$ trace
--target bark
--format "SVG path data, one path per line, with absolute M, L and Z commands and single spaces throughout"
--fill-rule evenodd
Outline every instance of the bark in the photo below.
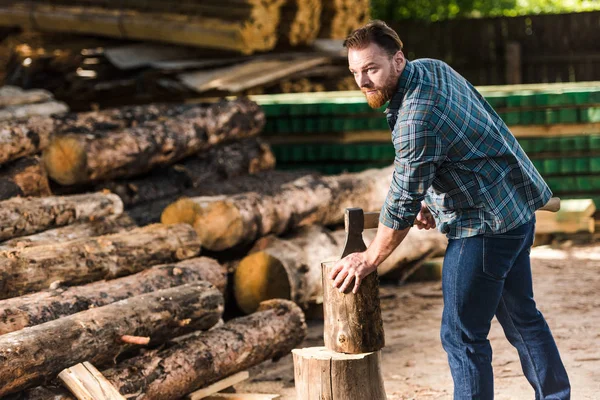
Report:
M 248 243 L 269 234 L 278 235 L 304 225 L 317 224 L 328 225 L 343 222 L 345 207 L 359 207 L 367 211 L 379 210 L 389 190 L 393 171 L 393 166 L 382 169 L 371 169 L 358 173 L 321 177 L 306 176 L 284 185 L 271 187 L 266 193 L 256 191 L 232 196 L 225 199 L 219 198 L 202 198 L 182 199 L 165 210 L 161 218 L 163 223 L 187 222 L 192 224 L 200 236 L 203 246 L 208 249 L 218 251 L 228 249 L 239 244 Z M 168 209 L 173 208 L 176 212 Z
M 54 196 L 39 198 L 16 198 L 0 201 L 0 241 L 32 234 L 53 228 L 71 224 L 77 221 L 83 221 L 111 215 L 120 215 L 123 211 L 123 203 L 117 195 L 109 193 L 90 193 L 81 195 L 65 196 Z
M 44 291 L 0 301 L 0 335 L 47 322 L 93 308 L 99 307 L 142 294 L 195 282 L 200 280 L 207 281 L 215 286 L 220 292 L 224 293 L 227 280 L 227 272 L 225 268 L 214 260 L 206 257 L 200 257 L 182 261 L 178 263 L 155 266 L 145 271 L 128 276 L 112 280 L 95 282 L 87 285 Z
M 138 272 L 154 265 L 190 258 L 197 255 L 200 250 L 200 243 L 196 234 L 192 228 L 184 224 L 168 226 L 156 224 L 132 230 L 128 232 L 70 241 L 53 245 L 45 245 L 8 250 L 0 253 L 0 298 L 7 298 L 42 290 L 60 283 L 69 286 L 87 283 L 103 279 L 110 279 Z
M 236 302 L 241 310 L 247 313 L 253 312 L 262 301 L 275 298 L 291 299 L 304 309 L 311 303 L 319 302 L 323 295 L 323 289 L 321 277 L 321 262 L 339 259 L 345 244 L 347 233 L 343 230 L 332 232 L 320 226 L 307 226 L 283 238 L 272 235 L 259 239 L 250 251 L 236 266 L 233 278 L 233 290 Z M 447 243 L 446 237 L 436 230 L 419 230 L 415 228 L 410 230 L 404 240 L 378 268 L 378 275 L 404 282 L 426 259 L 444 254 Z M 363 231 L 363 239 L 368 246 L 375 238 L 376 230 Z
M 0 243 L 0 250 L 10 250 L 16 247 L 26 247 L 55 244 L 73 240 L 118 233 L 124 231 L 130 230 L 136 227 L 135 223 L 126 213 L 115 216 L 103 217 L 84 222 L 79 222 L 61 227 L 44 231 L 36 234 L 16 238 Z
M 26 389 L 53 379 L 61 370 L 86 360 L 97 366 L 109 365 L 119 354 L 132 347 L 119 339 L 124 335 L 150 336 L 154 345 L 167 341 L 170 337 L 201 329 L 208 329 L 219 321 L 223 310 L 223 295 L 206 281 L 191 284 L 138 296 L 102 307 L 96 308 L 30 328 L 0 336 L 0 381 L 4 382 L 0 390 L 0 396 Z
M 52 195 L 46 171 L 39 157 L 25 157 L 0 167 L 0 200 L 4 200 L 17 196 L 32 196 L 39 197 Z
M 101 372 L 127 399 L 138 400 L 176 400 L 193 391 L 268 360 L 281 358 L 287 354 L 305 338 L 307 330 L 302 311 L 294 304 L 285 300 L 272 300 L 262 304 L 258 311 L 251 315 L 230 320 L 221 327 L 217 327 L 199 335 L 191 335 L 162 350 L 154 350 L 122 362 L 114 368 Z M 61 400 L 74 399 L 67 391 L 61 388 L 37 388 L 22 394 L 20 398 L 24 400 L 45 399 Z
M 26 121 L 14 121 L 2 123 L 0 127 L 0 164 L 4 164 L 9 161 L 22 157 L 35 154 L 48 146 L 50 136 L 54 128 L 54 123 L 51 117 L 33 117 Z
M 165 198 L 136 205 L 127 210 L 128 214 L 140 225 L 144 225 L 161 221 L 161 215 L 166 208 L 172 203 L 178 204 L 176 206 L 170 207 L 166 217 L 166 221 L 171 221 L 168 216 L 169 212 L 173 212 L 173 219 L 181 218 L 180 212 L 185 213 L 188 207 L 184 206 L 190 202 L 177 202 L 180 197 L 212 196 L 219 195 L 232 195 L 254 190 L 264 192 L 270 190 L 274 187 L 294 180 L 308 173 L 305 171 L 280 171 L 274 170 L 260 172 L 256 174 L 243 176 L 212 183 L 201 184 L 197 187 L 186 190 L 181 195 L 165 197 Z M 179 205 L 183 205 L 182 210 L 178 209 Z M 192 203 L 192 208 L 196 207 Z M 194 222 L 191 219 L 189 223 Z
M 384 333 L 379 294 L 379 281 L 377 271 L 373 272 L 364 278 L 356 294 L 352 293 L 352 286 L 348 289 L 348 293 L 342 293 L 335 287 L 331 285 L 328 277 L 335 262 L 327 262 L 322 264 L 323 288 L 324 338 L 325 347 L 335 352 L 351 354 L 357 354 L 378 351 L 384 347 Z
M 167 197 L 172 201 L 187 190 L 199 188 L 209 184 L 214 184 L 225 180 L 244 175 L 257 173 L 261 171 L 274 169 L 275 163 L 275 158 L 268 145 L 263 141 L 253 138 L 249 138 L 233 143 L 224 144 L 186 159 L 177 164 L 137 179 L 123 180 L 101 183 L 96 186 L 96 190 L 107 189 L 120 196 L 126 207 Z
M 368 399 L 373 400 L 387 400 L 381 368 L 381 352 L 375 352 L 351 355 L 337 353 L 322 347 L 312 347 L 292 350 L 294 360 L 295 384 L 298 399 L 307 400 L 319 400 L 323 399 L 334 400 Z
M 171 118 L 161 118 L 126 128 L 106 131 L 97 131 L 92 134 L 63 134 L 55 135 L 43 154 L 49 175 L 55 181 L 64 185 L 78 184 L 102 180 L 140 175 L 155 167 L 168 165 L 199 152 L 204 151 L 219 143 L 254 136 L 260 132 L 264 124 L 264 114 L 257 104 L 242 98 L 234 101 L 224 101 L 208 106 L 197 105 L 190 108 Z

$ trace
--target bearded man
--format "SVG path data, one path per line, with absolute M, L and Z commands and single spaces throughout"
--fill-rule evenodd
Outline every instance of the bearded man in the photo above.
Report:
M 375 270 L 402 241 L 413 224 L 422 230 L 436 227 L 449 238 L 443 269 L 442 285 L 444 302 L 441 331 L 442 346 L 447 353 L 454 384 L 454 399 L 493 399 L 492 351 L 488 338 L 492 317 L 496 316 L 511 344 L 517 349 L 524 373 L 534 390 L 536 399 L 570 399 L 570 383 L 550 329 L 534 302 L 529 252 L 534 240 L 535 212 L 551 199 L 551 191 L 500 117 L 473 86 L 444 62 L 428 59 L 407 61 L 402 51 L 402 43 L 396 32 L 381 21 L 373 21 L 349 35 L 343 44 L 348 50 L 349 68 L 371 107 L 377 108 L 389 101 L 386 115 L 396 153 L 393 180 L 382 210 L 376 238 L 366 251 L 349 255 L 335 265 L 330 276 L 333 285 L 344 293 L 352 287 L 355 294 L 364 277 Z

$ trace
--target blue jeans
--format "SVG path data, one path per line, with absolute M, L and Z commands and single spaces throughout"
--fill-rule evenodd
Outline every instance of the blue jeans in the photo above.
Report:
M 444 304 L 441 332 L 442 345 L 447 353 L 454 384 L 454 399 L 492 399 L 494 395 L 491 346 L 487 338 L 494 314 L 502 326 L 509 342 L 517 349 L 524 374 L 534 389 L 536 399 L 564 400 L 570 398 L 570 384 L 556 345 L 545 319 L 537 309 L 533 298 L 532 279 L 529 251 L 534 239 L 535 217 L 529 222 L 504 234 L 492 235 L 482 235 L 461 239 L 450 239 L 444 261 L 442 281 Z

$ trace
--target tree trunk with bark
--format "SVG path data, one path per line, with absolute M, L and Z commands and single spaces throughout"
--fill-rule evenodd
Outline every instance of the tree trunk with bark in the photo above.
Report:
M 321 278 L 321 262 L 339 259 L 346 240 L 347 233 L 343 230 L 333 232 L 320 226 L 310 226 L 302 228 L 290 235 L 283 237 L 272 235 L 259 239 L 247 255 L 237 265 L 234 272 L 233 289 L 236 301 L 241 310 L 247 313 L 253 312 L 260 302 L 274 298 L 290 299 L 305 309 L 310 303 L 319 302 L 323 295 L 323 288 Z M 420 230 L 412 228 L 405 239 L 379 267 L 377 271 L 380 276 L 404 282 L 426 259 L 444 254 L 447 243 L 446 237 L 437 230 Z M 363 240 L 368 246 L 376 236 L 376 230 L 367 230 L 363 232 Z
M 25 121 L 17 121 L 3 122 L 0 127 L 0 165 L 19 158 L 37 153 L 49 145 L 50 136 L 54 129 L 54 122 L 52 118 L 48 117 L 33 117 Z
M 100 366 L 110 364 L 120 354 L 132 346 L 121 341 L 122 335 L 129 335 L 150 337 L 153 344 L 160 344 L 175 336 L 200 329 L 204 330 L 208 329 L 218 322 L 223 312 L 223 295 L 208 282 L 197 282 L 191 284 L 138 296 L 102 307 L 92 309 L 40 325 L 0 336 L 0 358 L 9 362 L 0 363 L 0 381 L 4 383 L 0 388 L 0 397 L 42 384 L 53 378 L 63 369 L 84 361 Z
M 57 284 L 64 284 L 69 286 L 87 283 L 103 279 L 110 279 L 138 272 L 154 265 L 195 257 L 200 252 L 200 243 L 196 234 L 190 226 L 183 224 L 169 226 L 156 224 L 122 233 L 70 241 L 58 244 L 29 247 L 0 252 L 0 298 L 7 298 L 42 290 Z
M 120 215 L 123 211 L 123 203 L 117 195 L 109 193 L 91 193 L 71 196 L 54 196 L 38 198 L 12 198 L 0 202 L 0 240 L 6 240 L 39 232 L 53 228 L 71 224 L 77 221 L 83 221 L 111 215 Z
M 95 219 L 90 221 L 80 222 L 41 232 L 33 235 L 23 236 L 5 241 L 0 244 L 0 250 L 9 250 L 16 247 L 26 247 L 56 244 L 68 241 L 117 233 L 133 229 L 137 226 L 128 214 L 123 213 L 117 216 L 103 217 Z
M 0 301 L 0 335 L 19 330 L 31 326 L 37 325 L 92 308 L 96 308 L 135 296 L 143 294 L 199 281 L 206 281 L 214 285 L 220 292 L 224 293 L 227 281 L 227 270 L 215 260 L 204 257 L 199 257 L 182 261 L 178 263 L 155 266 L 145 271 L 128 276 L 112 280 L 95 282 L 87 285 L 44 291 Z
M 327 348 L 336 352 L 350 354 L 356 354 L 374 352 L 382 349 L 385 343 L 379 293 L 379 279 L 376 271 L 366 276 L 361 283 L 357 293 L 352 292 L 352 285 L 344 294 L 330 284 L 329 275 L 335 262 L 327 262 L 322 264 L 323 294 L 324 334 L 324 343 Z
M 89 134 L 70 133 L 54 135 L 50 144 L 44 151 L 43 156 L 49 176 L 58 183 L 65 185 L 79 184 L 102 180 L 140 175 L 155 167 L 168 165 L 199 152 L 204 151 L 219 143 L 231 140 L 236 140 L 257 135 L 264 125 L 265 117 L 259 106 L 250 100 L 242 98 L 232 101 L 224 101 L 208 106 L 194 105 L 172 106 L 185 108 L 184 112 L 176 113 L 172 118 L 160 118 L 122 129 L 99 131 Z
M 195 155 L 167 168 L 136 179 L 120 180 L 101 183 L 95 186 L 97 190 L 107 189 L 121 197 L 126 207 L 170 197 L 171 202 L 187 190 L 192 190 L 215 184 L 236 177 L 273 169 L 275 165 L 275 158 L 268 144 L 256 138 L 248 138 L 237 142 L 224 144 Z
M 133 400 L 172 400 L 179 399 L 191 392 L 270 359 L 277 359 L 286 355 L 305 338 L 307 331 L 303 313 L 294 303 L 284 300 L 272 300 L 262 304 L 255 314 L 230 320 L 221 327 L 217 327 L 199 335 L 191 335 L 162 350 L 149 351 L 142 355 L 126 360 L 115 367 L 101 372 L 126 398 Z M 63 388 L 37 388 L 24 393 L 20 398 L 24 400 L 44 399 L 63 400 L 73 400 L 72 396 Z
M 343 222 L 345 207 L 359 207 L 365 210 L 380 210 L 390 187 L 393 170 L 393 166 L 382 169 L 372 169 L 357 173 L 316 178 L 312 176 L 307 176 L 279 187 L 272 187 L 266 192 L 255 191 L 232 196 L 225 199 L 213 198 L 200 198 L 182 199 L 165 209 L 161 217 L 162 223 L 172 223 L 187 222 L 192 224 L 198 233 L 205 248 L 216 251 L 225 250 L 240 244 L 249 243 L 268 234 L 282 234 L 302 225 L 319 224 L 325 225 Z
M 30 196 L 39 197 L 52 195 L 46 171 L 39 157 L 25 157 L 0 167 L 0 200 L 4 200 L 17 196 Z
M 259 172 L 257 174 L 241 176 L 234 178 L 206 184 L 201 184 L 197 187 L 189 189 L 176 196 L 169 197 L 136 205 L 127 210 L 128 214 L 140 225 L 144 225 L 161 221 L 161 215 L 168 206 L 173 203 L 179 206 L 170 207 L 171 212 L 175 212 L 173 218 L 181 218 L 180 212 L 190 216 L 189 223 L 193 223 L 193 214 L 188 214 L 189 207 L 185 205 L 190 203 L 185 201 L 178 202 L 178 198 L 186 198 L 202 196 L 210 196 L 231 195 L 251 191 L 255 191 L 266 192 L 274 187 L 294 180 L 308 173 L 305 171 L 284 171 L 272 170 Z M 183 206 L 180 210 L 179 205 Z

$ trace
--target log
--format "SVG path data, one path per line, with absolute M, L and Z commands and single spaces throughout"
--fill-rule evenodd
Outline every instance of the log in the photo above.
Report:
M 117 12 L 96 7 L 85 8 L 39 4 L 33 5 L 27 3 L 0 7 L 0 26 L 20 26 L 26 29 L 47 32 L 68 32 L 133 40 L 154 41 L 239 52 L 246 54 L 250 54 L 256 51 L 267 51 L 273 49 L 277 39 L 276 32 L 283 0 L 271 0 L 267 1 L 249 0 L 242 3 L 250 6 L 248 11 L 239 9 L 239 2 L 229 1 L 218 3 L 212 12 L 204 3 L 195 3 L 201 16 L 186 14 L 179 15 L 168 12 L 161 14 L 120 8 Z M 231 13 L 234 18 L 227 18 Z
M 214 260 L 206 257 L 197 257 L 174 264 L 158 265 L 141 272 L 128 276 L 112 280 L 95 282 L 87 285 L 43 291 L 0 301 L 0 335 L 43 323 L 93 308 L 99 307 L 139 295 L 203 280 L 213 284 L 220 292 L 224 293 L 227 280 L 227 272 L 225 268 Z
M 304 400 L 319 400 L 323 399 L 338 400 L 368 399 L 377 400 L 387 400 L 381 369 L 381 356 L 380 351 L 360 354 L 350 354 L 337 353 L 324 347 L 293 349 L 295 383 L 297 398 Z
M 323 295 L 323 291 L 320 265 L 323 260 L 331 259 L 340 253 L 343 242 L 339 243 L 329 230 L 319 226 L 308 226 L 285 238 L 281 238 L 272 235 L 259 239 L 251 250 L 249 255 L 243 258 L 237 266 L 234 273 L 233 286 L 234 296 L 239 308 L 247 314 L 254 312 L 262 301 L 277 298 L 290 299 L 304 309 L 308 307 L 309 303 L 314 302 Z
M 178 399 L 191 392 L 270 359 L 278 359 L 286 355 L 305 338 L 307 331 L 303 313 L 295 304 L 285 300 L 272 300 L 262 304 L 258 311 L 251 315 L 230 320 L 221 327 L 212 329 L 199 335 L 192 335 L 163 350 L 150 350 L 139 356 L 121 362 L 114 368 L 102 371 L 103 375 L 128 399 L 142 400 L 173 400 Z M 37 399 L 70 400 L 74 399 L 63 389 L 37 388 L 23 394 L 21 398 L 29 400 Z
M 342 293 L 330 283 L 329 276 L 331 269 L 335 262 L 322 262 L 323 274 L 324 343 L 326 348 L 339 353 L 356 354 L 374 352 L 383 348 L 385 342 L 379 295 L 378 275 L 376 271 L 365 277 L 356 294 L 350 293 Z
M 111 215 L 120 215 L 123 211 L 123 203 L 117 195 L 109 193 L 90 193 L 81 195 L 65 196 L 54 196 L 38 198 L 16 198 L 0 201 L 0 241 L 27 235 L 70 224 L 76 221 L 83 221 Z
M 245 175 L 230 179 L 199 186 L 185 191 L 179 196 L 171 196 L 156 200 L 139 204 L 128 208 L 127 212 L 139 225 L 160 222 L 163 211 L 172 203 L 183 204 L 184 206 L 186 202 L 176 202 L 180 198 L 204 196 L 231 195 L 255 190 L 258 191 L 270 191 L 272 187 L 292 181 L 308 173 L 305 171 L 289 171 L 269 170 L 250 175 Z M 176 214 L 180 212 L 176 205 L 169 209 Z M 187 207 L 181 208 L 181 212 L 186 213 Z M 192 218 L 189 223 L 192 223 Z
M 39 197 L 52 195 L 47 175 L 43 165 L 39 157 L 25 157 L 0 167 L 0 200 L 4 200 L 17 196 L 32 196 Z
M 14 238 L 0 243 L 0 251 L 9 250 L 16 247 L 28 247 L 42 245 L 48 245 L 60 243 L 73 240 L 105 235 L 130 230 L 136 227 L 135 222 L 126 214 L 124 213 L 117 216 L 102 217 L 89 221 L 75 223 L 57 228 L 44 231 L 36 234 Z
M 281 22 L 279 25 L 279 43 L 285 44 L 289 46 L 306 46 L 312 44 L 317 37 L 320 28 L 321 0 L 286 0 L 281 10 Z
M 48 145 L 50 136 L 54 128 L 54 123 L 52 119 L 48 117 L 33 117 L 26 121 L 11 121 L 0 124 L 0 164 L 4 164 L 9 161 L 29 155 L 36 154 Z
M 321 261 L 339 259 L 346 240 L 346 232 L 342 230 L 332 232 L 320 226 L 308 226 L 284 237 L 270 235 L 258 240 L 248 254 L 237 264 L 233 277 L 233 292 L 239 308 L 246 313 L 252 313 L 262 301 L 275 298 L 290 299 L 306 310 L 312 303 L 320 303 L 323 295 L 321 276 Z M 443 255 L 447 244 L 447 238 L 437 230 L 425 230 L 411 229 L 404 240 L 378 268 L 377 273 L 387 279 L 403 282 L 429 258 Z M 375 230 L 363 231 L 363 237 L 367 245 L 371 243 L 376 234 Z
M 184 224 L 168 226 L 160 224 L 155 224 L 122 233 L 70 241 L 53 245 L 45 245 L 21 248 L 0 252 L 0 298 L 3 299 L 46 289 L 58 283 L 70 286 L 87 283 L 103 279 L 110 279 L 139 272 L 151 266 L 191 258 L 200 252 L 200 243 L 196 234 L 192 228 Z
M 121 335 L 130 334 L 151 336 L 153 344 L 161 344 L 173 336 L 197 330 L 205 330 L 217 323 L 223 313 L 223 295 L 208 282 L 197 282 L 191 284 L 138 296 L 102 307 L 92 309 L 19 331 L 0 336 L 0 359 L 11 360 L 0 365 L 0 381 L 4 382 L 0 390 L 0 396 L 13 393 L 45 383 L 56 376 L 62 369 L 87 360 L 97 366 L 108 365 L 131 346 L 120 341 Z
M 173 200 L 187 190 L 199 188 L 209 184 L 215 184 L 236 177 L 249 174 L 254 174 L 261 171 L 273 169 L 275 165 L 275 158 L 268 144 L 255 138 L 249 138 L 237 142 L 220 145 L 205 152 L 197 154 L 163 170 L 157 171 L 136 179 L 107 182 L 101 183 L 96 186 L 96 190 L 107 189 L 119 195 L 127 207 L 167 197 Z
M 204 247 L 211 250 L 219 251 L 228 249 L 240 244 L 249 243 L 261 237 L 271 234 L 279 235 L 303 225 L 318 224 L 327 225 L 343 222 L 345 207 L 358 207 L 368 210 L 376 210 L 381 208 L 390 186 L 393 172 L 393 166 L 381 169 L 372 169 L 357 173 L 322 177 L 306 176 L 284 185 L 270 187 L 268 191 L 261 192 L 257 191 L 231 196 L 226 199 L 201 197 L 188 199 L 182 199 L 166 208 L 161 217 L 161 221 L 166 224 L 184 222 L 191 223 L 198 233 Z
M 194 106 L 172 118 L 147 122 L 128 128 L 96 132 L 92 135 L 67 133 L 53 136 L 50 145 L 43 151 L 43 156 L 49 176 L 55 181 L 64 185 L 79 184 L 121 177 L 131 177 L 145 173 L 155 167 L 169 165 L 191 155 L 208 149 L 221 142 L 240 139 L 257 135 L 264 126 L 265 115 L 257 104 L 247 99 L 241 98 L 233 101 L 224 101 L 208 106 Z

